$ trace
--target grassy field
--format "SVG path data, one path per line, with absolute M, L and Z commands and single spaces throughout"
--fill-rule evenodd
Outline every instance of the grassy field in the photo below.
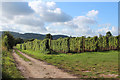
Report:
M 10 50 L 9 52 L 5 50 L 3 50 L 2 53 L 2 77 L 3 79 L 8 78 L 23 78 L 23 77 L 20 72 L 16 67 L 15 62 L 12 56 L 12 52 Z
M 18 54 L 22 59 L 26 61 L 30 61 L 30 60 L 21 54 L 16 50 L 15 49 L 16 54 Z
M 20 50 L 23 52 L 37 59 L 39 59 L 47 62 L 52 64 L 53 65 L 57 66 L 59 68 L 63 69 L 68 72 L 72 74 L 74 74 L 80 77 L 86 78 L 86 77 L 88 78 L 93 77 L 91 78 L 96 77 L 97 77 L 97 78 L 104 74 L 104 75 L 113 74 L 117 75 L 118 73 L 118 51 L 114 51 L 98 52 L 87 52 L 74 54 L 70 53 L 66 54 L 61 53 L 49 55 L 43 54 L 39 52 L 30 50 Z

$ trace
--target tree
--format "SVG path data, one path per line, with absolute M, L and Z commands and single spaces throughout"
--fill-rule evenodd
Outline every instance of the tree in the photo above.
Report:
M 53 38 L 51 34 L 50 33 L 45 35 L 47 36 L 45 38 L 51 39 L 52 41 Z
M 72 38 L 71 34 L 70 37 L 71 38 Z
M 120 52 L 120 35 L 118 35 L 118 49 Z
M 18 39 L 15 39 L 15 45 L 18 44 L 24 43 L 24 40 L 20 38 L 16 38 Z
M 88 38 L 91 38 L 89 35 Z
M 109 48 L 109 37 L 113 36 L 112 35 L 112 34 L 109 30 L 106 34 L 106 50 L 110 49 Z
M 7 49 L 9 49 L 8 40 L 8 38 L 6 34 L 3 39 L 3 46 L 7 47 Z
M 108 37 L 112 36 L 112 34 L 109 30 L 106 34 L 107 38 Z
M 100 35 L 99 33 L 99 37 L 102 37 L 101 33 Z
M 15 38 L 8 32 L 4 32 L 2 36 L 3 40 L 3 43 L 5 47 L 7 47 L 8 50 L 13 48 L 13 47 L 15 44 Z

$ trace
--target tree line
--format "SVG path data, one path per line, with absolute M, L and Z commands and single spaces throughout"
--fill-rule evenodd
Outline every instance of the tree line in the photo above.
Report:
M 6 47 L 8 51 L 9 50 L 14 48 L 12 47 L 17 45 L 15 44 L 20 44 L 25 42 L 23 39 L 19 38 L 14 38 L 13 35 L 12 35 L 7 31 L 5 31 L 2 35 L 2 46 Z
M 52 51 L 56 52 L 71 53 L 69 52 L 75 53 L 79 52 L 94 51 L 99 51 L 114 50 L 118 50 L 119 46 L 120 47 L 119 43 L 120 35 L 118 36 L 113 36 L 110 31 L 108 32 L 107 32 L 105 36 L 101 36 L 101 34 L 98 38 L 98 36 L 91 37 L 87 37 L 87 38 L 83 36 L 81 37 L 74 37 L 60 38 L 56 40 L 54 40 L 52 39 L 52 35 L 48 34 L 50 35 L 46 35 L 46 39 L 42 40 L 38 40 L 36 39 L 32 41 L 28 41 L 22 44 L 17 44 L 17 46 L 16 47 L 20 49 L 29 50 L 29 49 L 32 50 L 39 51 L 43 53 L 52 53 Z

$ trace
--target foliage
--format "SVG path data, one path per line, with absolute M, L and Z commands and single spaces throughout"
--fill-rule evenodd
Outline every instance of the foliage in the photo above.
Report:
M 13 48 L 13 47 L 15 44 L 15 38 L 8 32 L 4 32 L 3 36 L 2 34 L 3 42 L 3 46 L 6 46 L 8 50 Z
M 100 35 L 99 33 L 99 37 L 102 37 L 101 33 Z
M 24 40 L 20 38 L 16 38 L 15 41 L 15 45 L 18 44 L 24 43 Z
M 120 50 L 120 34 L 118 37 L 118 50 Z
M 24 42 L 32 41 L 36 40 L 32 38 L 33 39 L 25 39 Z
M 84 43 L 84 37 L 79 37 L 75 38 L 70 38 L 69 42 L 70 48 L 70 52 L 84 52 L 84 46 L 83 41 Z
M 119 38 L 115 37 L 109 37 L 109 49 L 117 49 L 118 45 L 118 41 L 116 40 Z
M 50 49 L 52 49 L 54 51 L 58 52 L 62 52 L 66 53 L 69 52 L 69 38 L 60 38 L 56 40 L 52 40 L 51 43 L 50 47 L 51 45 Z
M 96 35 L 95 37 L 87 38 L 85 40 L 85 51 L 97 51 L 99 46 L 98 45 L 98 37 Z
M 108 37 L 112 36 L 112 34 L 109 30 L 106 34 L 107 38 Z
M 0 54 L 0 58 L 2 56 L 2 79 L 15 78 L 23 78 L 22 74 L 20 72 L 17 68 L 15 64 L 15 62 L 12 55 L 12 49 L 15 44 L 15 40 L 13 36 L 8 32 L 5 32 L 2 36 L 2 38 L 0 38 L 0 43 L 2 43 L 2 47 L 0 44 L 0 46 L 2 50 L 2 52 L 1 51 L 0 53 L 3 53 L 1 54 L 3 55 Z M 0 66 L 1 64 L 1 59 L 0 61 Z
M 16 47 L 16 48 L 25 50 L 28 49 L 26 50 L 31 50 L 38 51 L 43 53 L 48 54 L 50 53 L 49 46 L 49 39 L 39 40 L 35 39 L 34 41 L 28 41 L 25 43 L 21 44 L 17 44 Z
M 13 52 L 10 52 L 12 51 L 2 50 L 2 79 L 11 78 L 23 78 L 23 76 L 22 75 L 16 67 L 15 62 L 13 58 L 11 53 Z
M 49 54 L 50 53 L 49 46 L 49 40 L 47 39 L 45 39 L 41 41 L 40 44 L 40 50 L 42 53 Z
M 70 53 L 70 52 L 74 53 L 78 52 L 93 51 L 100 51 L 113 50 L 117 50 L 119 48 L 118 39 L 119 39 L 118 36 L 112 36 L 112 35 L 109 31 L 108 33 L 107 31 L 106 36 L 104 36 L 96 37 L 98 36 L 90 37 L 85 38 L 84 36 L 80 37 L 74 37 L 60 38 L 56 40 L 52 40 L 47 38 L 47 39 L 42 40 L 38 40 L 36 39 L 33 41 L 29 41 L 25 43 L 21 44 L 18 44 L 16 47 L 19 49 L 25 49 L 23 50 L 30 49 L 35 51 L 39 51 L 45 53 L 51 53 L 53 51 L 57 52 Z
M 46 34 L 46 37 L 44 38 L 51 39 L 52 41 L 53 38 L 51 34 Z

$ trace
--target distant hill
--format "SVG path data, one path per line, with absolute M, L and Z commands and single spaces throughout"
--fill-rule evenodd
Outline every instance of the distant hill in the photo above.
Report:
M 43 40 L 44 39 L 46 35 L 44 34 L 31 33 L 27 33 L 23 34 L 16 32 L 9 32 L 16 38 L 29 39 L 36 39 Z M 57 39 L 61 37 L 64 38 L 69 36 L 63 35 L 52 35 L 53 37 L 53 39 Z M 1 31 L 0 34 L 1 37 L 1 33 L 4 33 L 4 31 Z

